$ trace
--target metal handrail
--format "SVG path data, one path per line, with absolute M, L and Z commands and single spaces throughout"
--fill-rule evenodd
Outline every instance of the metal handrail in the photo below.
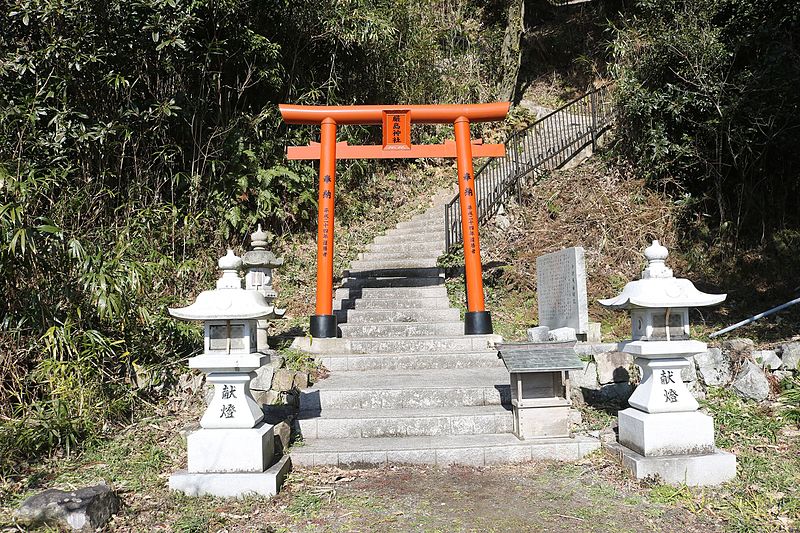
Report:
M 521 193 L 520 184 L 525 178 L 538 175 L 561 167 L 587 146 L 595 146 L 599 135 L 610 126 L 613 112 L 609 90 L 611 84 L 606 84 L 556 109 L 524 129 L 510 134 L 506 141 L 506 158 L 492 159 L 483 164 L 475 176 L 476 198 L 479 224 L 485 223 L 512 195 Z M 461 219 L 459 197 L 457 194 L 445 207 L 445 238 L 447 251 L 462 242 Z

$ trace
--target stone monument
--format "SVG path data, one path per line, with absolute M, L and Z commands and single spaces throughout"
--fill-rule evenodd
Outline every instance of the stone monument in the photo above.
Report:
M 554 330 L 562 328 L 573 328 L 581 341 L 589 334 L 588 302 L 586 286 L 586 275 L 584 259 L 584 249 L 580 247 L 573 247 L 556 252 L 539 256 L 536 261 L 537 279 L 537 295 L 539 319 L 539 326 Z
M 632 325 L 632 340 L 619 343 L 619 350 L 633 355 L 642 372 L 642 381 L 628 401 L 631 407 L 619 412 L 619 442 L 608 445 L 622 458 L 623 466 L 638 478 L 658 476 L 663 482 L 696 486 L 719 484 L 736 477 L 736 457 L 732 454 L 715 448 L 712 417 L 697 411 L 698 404 L 681 378 L 681 370 L 690 366 L 687 357 L 706 351 L 706 343 L 690 339 L 688 308 L 719 304 L 727 295 L 706 294 L 697 290 L 690 280 L 673 277 L 673 271 L 664 265 L 669 251 L 655 241 L 644 251 L 649 264 L 642 273 L 642 278 L 627 284 L 620 295 L 599 302 L 607 308 L 630 310 Z
M 180 319 L 205 322 L 204 353 L 189 359 L 189 367 L 205 372 L 208 381 L 214 385 L 214 394 L 200 422 L 201 428 L 187 436 L 188 468 L 172 475 L 169 480 L 169 487 L 192 496 L 205 495 L 236 497 L 252 494 L 268 496 L 276 494 L 290 466 L 289 457 L 285 455 L 273 465 L 274 449 L 273 426 L 263 423 L 264 415 L 260 406 L 251 395 L 250 382 L 268 357 L 257 349 L 256 330 L 258 321 L 273 315 L 274 309 L 259 291 L 243 289 L 238 271 L 242 266 L 241 259 L 228 250 L 228 254 L 218 261 L 222 274 L 216 289 L 202 292 L 193 304 L 185 308 L 169 309 L 170 315 Z

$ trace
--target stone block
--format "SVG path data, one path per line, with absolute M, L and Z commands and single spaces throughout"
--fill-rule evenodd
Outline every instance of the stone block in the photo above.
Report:
M 504 447 L 489 447 L 484 450 L 484 457 L 485 465 L 498 464 L 503 464 L 527 462 L 531 460 L 531 446 L 506 446 Z
M 762 368 L 770 370 L 778 370 L 783 364 L 781 359 L 774 350 L 756 350 L 751 353 L 754 360 L 761 365 Z
M 768 398 L 770 391 L 770 384 L 763 370 L 757 365 L 749 360 L 743 361 L 741 370 L 733 382 L 733 387 L 737 394 L 743 398 L 758 401 L 763 401 Z
M 748 358 L 753 350 L 754 350 L 755 344 L 753 340 L 745 338 L 737 338 L 735 339 L 730 339 L 722 342 L 721 348 L 731 360 L 736 361 L 743 359 Z
M 709 416 L 699 412 L 645 413 L 636 409 L 628 408 L 618 413 L 619 421 L 619 443 L 628 448 L 644 456 L 703 454 L 712 453 L 714 448 L 713 419 Z
M 291 390 L 294 384 L 294 380 L 295 372 L 288 369 L 280 369 L 275 372 L 272 381 L 272 389 L 283 392 Z
M 267 391 L 271 389 L 273 375 L 275 371 L 275 366 L 271 363 L 262 366 L 256 370 L 256 376 L 250 381 L 250 389 L 253 390 Z
M 200 496 L 235 497 L 240 498 L 253 495 L 270 497 L 277 494 L 292 466 L 290 458 L 287 454 L 265 471 L 254 473 L 191 473 L 185 470 L 177 472 L 169 477 L 169 489 L 182 492 L 189 496 Z
M 296 372 L 294 376 L 293 385 L 296 388 L 300 390 L 308 388 L 309 384 L 309 375 L 304 372 Z
M 370 465 L 383 464 L 387 462 L 387 451 L 359 451 L 357 452 L 340 452 L 338 455 L 338 464 L 343 466 L 347 465 L 370 464 Z
M 720 348 L 709 348 L 706 352 L 702 352 L 695 355 L 694 358 L 698 373 L 706 385 L 715 386 L 723 386 L 729 384 L 732 378 L 731 360 Z
M 690 366 L 681 368 L 681 378 L 684 383 L 691 383 L 697 381 L 697 373 L 696 364 L 692 355 L 686 358 L 689 362 Z
M 19 524 L 33 527 L 45 525 L 69 530 L 91 532 L 103 527 L 120 508 L 120 499 L 112 489 L 103 483 L 95 486 L 82 488 L 74 491 L 64 491 L 56 489 L 50 489 L 26 499 L 14 513 L 14 518 Z
M 734 479 L 736 475 L 736 456 L 730 453 L 716 448 L 712 453 L 702 455 L 680 456 L 645 457 L 617 443 L 608 443 L 603 445 L 621 460 L 623 468 L 629 472 L 637 479 L 657 479 L 662 482 L 673 485 L 704 486 L 715 486 Z
M 597 368 L 598 380 L 601 385 L 613 383 L 626 383 L 630 381 L 632 366 L 633 368 L 633 355 L 623 352 L 614 351 L 595 355 L 594 357 Z
M 782 364 L 784 369 L 796 371 L 800 369 L 800 343 L 788 343 L 782 346 Z
M 274 452 L 274 437 L 272 425 L 262 423 L 254 428 L 248 429 L 201 429 L 190 434 L 187 439 L 188 473 L 227 472 L 263 472 L 271 463 Z
M 576 331 L 574 328 L 568 327 L 564 327 L 560 328 L 549 330 L 548 337 L 548 341 L 553 342 L 564 342 L 575 341 L 577 340 Z
M 276 453 L 283 454 L 289 447 L 291 436 L 291 426 L 285 421 L 283 421 L 273 426 L 274 444 L 274 449 Z
M 580 392 L 581 387 L 592 390 L 598 390 L 600 387 L 598 380 L 596 363 L 583 361 L 584 370 L 570 370 L 568 374 L 573 391 Z
M 281 402 L 281 396 L 280 392 L 272 390 L 264 391 L 256 390 L 258 391 L 252 391 L 253 396 L 256 402 L 262 405 L 275 405 Z
M 419 450 L 401 450 L 387 451 L 387 461 L 390 463 L 405 464 L 436 464 L 436 451 L 432 449 L 421 449 Z
M 550 331 L 550 328 L 546 326 L 536 326 L 527 330 L 527 338 L 529 342 L 547 342 L 549 339 L 548 335 Z
M 436 450 L 436 464 L 439 466 L 459 465 L 472 466 L 485 466 L 484 448 L 456 448 L 454 449 L 440 449 Z

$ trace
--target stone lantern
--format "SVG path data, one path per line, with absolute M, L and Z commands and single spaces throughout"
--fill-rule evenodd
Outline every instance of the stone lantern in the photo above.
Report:
M 242 266 L 241 259 L 228 250 L 228 254 L 217 262 L 222 273 L 215 290 L 203 291 L 189 307 L 168 310 L 172 316 L 184 320 L 204 322 L 204 353 L 189 359 L 189 367 L 205 372 L 208 382 L 214 384 L 214 394 L 200 422 L 201 428 L 187 436 L 188 469 L 170 476 L 170 488 L 193 495 L 239 496 L 251 492 L 264 495 L 275 495 L 284 471 L 288 466 L 288 456 L 271 469 L 274 445 L 273 426 L 263 423 L 263 411 L 250 393 L 250 381 L 268 357 L 257 350 L 256 329 L 258 320 L 271 316 L 275 311 L 260 292 L 243 289 L 238 271 Z
M 273 306 L 272 312 L 266 317 L 257 321 L 257 346 L 259 351 L 267 354 L 268 319 L 284 318 L 285 309 L 274 308 L 274 302 L 277 297 L 277 293 L 272 286 L 273 276 L 273 269 L 283 265 L 284 260 L 275 256 L 273 252 L 266 250 L 267 242 L 267 233 L 263 231 L 259 223 L 257 231 L 251 234 L 251 244 L 252 250 L 245 253 L 242 258 L 243 263 L 246 270 L 245 281 L 245 289 L 257 291 L 263 295 L 268 305 Z
M 642 372 L 641 383 L 628 401 L 631 407 L 619 412 L 619 443 L 611 446 L 621 455 L 624 465 L 639 479 L 657 474 L 664 482 L 694 485 L 711 485 L 721 483 L 735 477 L 736 459 L 734 455 L 714 448 L 713 418 L 697 411 L 699 406 L 681 378 L 681 370 L 693 364 L 686 358 L 706 350 L 706 343 L 690 339 L 689 308 L 714 305 L 723 301 L 727 295 L 708 294 L 697 290 L 691 281 L 673 276 L 672 270 L 664 265 L 669 251 L 656 240 L 643 252 L 648 262 L 641 279 L 627 284 L 620 295 L 598 302 L 607 308 L 630 310 L 632 326 L 632 340 L 619 343 L 619 350 L 633 355 Z

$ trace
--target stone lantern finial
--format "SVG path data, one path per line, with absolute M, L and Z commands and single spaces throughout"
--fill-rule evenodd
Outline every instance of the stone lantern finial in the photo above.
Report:
M 257 251 L 266 250 L 268 234 L 262 230 L 261 224 L 258 224 L 257 230 L 251 234 L 251 243 L 252 249 Z
M 242 280 L 238 272 L 242 265 L 242 259 L 235 255 L 231 249 L 227 249 L 227 254 L 218 260 L 218 268 L 222 271 L 222 275 L 216 283 L 216 289 L 242 289 Z
M 645 257 L 648 261 L 648 266 L 642 271 L 642 279 L 669 278 L 673 278 L 673 270 L 665 266 L 665 261 L 669 255 L 668 249 L 662 245 L 658 240 L 653 240 L 651 245 L 644 250 Z

